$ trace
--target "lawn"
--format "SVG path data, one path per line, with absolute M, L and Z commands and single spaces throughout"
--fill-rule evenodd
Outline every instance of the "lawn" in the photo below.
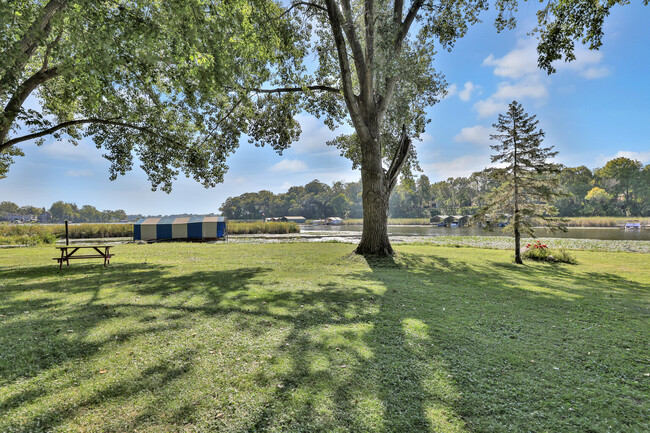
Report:
M 576 252 L 578 266 L 535 263 L 515 267 L 508 251 L 399 244 L 395 260 L 369 261 L 351 254 L 350 244 L 192 244 L 117 245 L 111 265 L 104 269 L 99 261 L 76 261 L 59 272 L 52 246 L 0 250 L 0 432 L 68 431 L 225 432 L 650 432 L 650 255 L 636 253 Z

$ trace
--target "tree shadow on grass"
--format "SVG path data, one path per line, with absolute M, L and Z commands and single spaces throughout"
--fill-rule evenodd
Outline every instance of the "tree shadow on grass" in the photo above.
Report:
M 423 393 L 424 407 L 437 398 L 452 419 L 463 420 L 467 428 L 479 431 L 521 431 L 530 429 L 544 431 L 600 431 L 612 425 L 621 430 L 641 429 L 644 409 L 642 403 L 643 387 L 638 380 L 621 383 L 619 377 L 640 377 L 642 367 L 632 357 L 642 358 L 643 349 L 648 343 L 647 335 L 638 332 L 648 314 L 648 309 L 638 306 L 650 292 L 650 285 L 607 272 L 576 272 L 573 267 L 538 264 L 523 267 L 496 264 L 490 261 L 469 263 L 430 255 L 400 254 L 395 262 L 402 278 L 397 278 L 383 267 L 371 267 L 373 274 L 358 274 L 359 280 L 374 278 L 384 282 L 386 287 L 379 316 L 393 317 L 392 350 L 410 349 L 412 370 L 406 375 L 418 379 L 409 381 L 417 394 Z M 449 385 L 458 392 L 444 395 L 444 377 L 437 395 L 426 388 L 426 357 L 453 380 Z M 426 348 L 424 357 L 407 344 L 407 329 L 421 324 L 427 335 L 419 342 Z M 386 400 L 387 406 L 403 407 L 406 399 Z M 374 347 L 375 353 L 381 353 L 381 347 Z
M 12 270 L 0 272 L 0 276 L 13 283 L 0 289 L 0 385 L 5 391 L 0 399 L 0 413 L 9 414 L 38 401 L 52 397 L 64 389 L 69 392 L 77 386 L 75 382 L 90 383 L 97 371 L 88 371 L 89 366 L 80 366 L 85 372 L 81 380 L 68 381 L 64 386 L 51 381 L 56 377 L 78 376 L 74 371 L 77 364 L 93 364 L 93 359 L 105 359 L 107 353 L 118 352 L 132 341 L 151 335 L 170 334 L 192 326 L 195 314 L 226 315 L 232 312 L 219 304 L 233 293 L 246 292 L 251 281 L 269 270 L 261 267 L 242 268 L 223 271 L 205 271 L 169 276 L 167 266 L 144 264 L 119 264 L 105 270 L 87 266 L 76 266 L 72 271 L 45 279 L 43 269 Z M 89 410 L 113 398 L 126 398 L 148 390 L 152 392 L 169 381 L 178 379 L 190 369 L 194 351 L 184 350 L 167 357 L 166 361 L 141 369 L 136 375 L 118 381 L 80 398 L 71 409 L 64 400 L 36 415 L 32 421 L 22 419 L 18 425 L 0 415 L 0 426 L 13 431 L 46 431 L 84 411 Z M 209 299 L 201 305 L 190 305 L 187 300 L 197 296 Z M 179 362 L 186 367 L 177 368 Z M 51 275 L 51 267 L 45 275 Z
M 70 407 L 55 399 L 55 404 L 13 428 L 17 431 L 44 431 L 76 421 L 78 415 L 88 411 L 105 409 L 111 402 L 143 395 L 154 395 L 134 416 L 113 428 L 107 419 L 105 430 L 147 429 L 180 430 L 189 426 L 210 431 L 264 432 L 269 431 L 382 431 L 588 431 L 590 419 L 601 418 L 594 430 L 609 422 L 621 428 L 612 417 L 616 412 L 642 418 L 642 404 L 620 398 L 636 386 L 616 378 L 632 376 L 625 357 L 638 355 L 639 336 L 621 337 L 631 330 L 629 323 L 611 321 L 611 304 L 601 302 L 605 292 L 633 298 L 648 291 L 648 286 L 611 273 L 575 273 L 569 269 L 534 266 L 525 269 L 418 254 L 401 254 L 394 260 L 368 260 L 366 270 L 335 269 L 339 275 L 324 275 L 315 287 L 260 278 L 271 270 L 252 266 L 224 271 L 201 271 L 170 275 L 166 267 L 136 265 L 122 269 L 119 276 L 101 271 L 89 276 L 81 270 L 72 280 L 38 283 L 38 272 L 20 283 L 1 304 L 3 311 L 29 309 L 38 315 L 34 318 L 20 317 L 10 330 L 39 349 L 33 353 L 54 357 L 39 364 L 31 361 L 30 378 L 4 370 L 1 380 L 14 388 L 0 404 L 0 411 L 11 411 L 58 394 L 46 376 L 59 372 L 58 365 L 116 353 L 131 340 L 171 332 L 170 338 L 190 339 L 191 331 L 208 319 L 219 319 L 203 326 L 209 332 L 221 324 L 237 334 L 208 347 L 188 342 L 142 369 L 103 388 L 88 392 Z M 39 343 L 38 329 L 50 330 L 61 325 L 60 319 L 44 316 L 58 308 L 83 333 L 75 341 L 57 333 L 52 341 L 62 346 L 59 352 Z M 189 389 L 208 349 L 223 366 L 224 375 Z M 112 330 L 99 339 L 91 332 L 118 319 L 132 319 L 124 330 Z M 65 306 L 68 293 L 79 296 L 78 305 Z M 24 299 L 20 293 L 42 293 L 34 299 Z M 620 355 L 619 343 L 634 349 Z M 580 409 L 580 414 L 567 412 L 567 404 Z M 118 284 L 124 293 L 107 290 Z M 238 338 L 251 339 L 237 348 Z M 593 359 L 585 355 L 589 350 L 599 354 Z M 177 402 L 169 410 L 167 400 Z M 243 387 L 243 394 L 231 389 Z

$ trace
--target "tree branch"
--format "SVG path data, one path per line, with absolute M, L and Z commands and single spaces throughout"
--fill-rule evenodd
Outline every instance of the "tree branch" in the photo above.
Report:
M 287 14 L 288 13 L 293 9 L 296 7 L 301 6 L 306 6 L 318 9 L 326 13 L 327 13 L 327 9 L 324 7 L 314 3 L 308 2 L 295 2 L 284 12 L 280 15 L 280 18 Z
M 356 95 L 354 93 L 350 67 L 345 39 L 341 23 L 341 15 L 335 0 L 325 0 L 327 5 L 329 21 L 337 51 L 343 87 L 343 93 L 349 113 L 356 130 L 359 134 L 364 136 L 363 139 L 368 140 L 372 139 L 361 115 Z
M 404 124 L 399 144 L 389 168 L 387 172 L 387 177 L 389 193 L 392 192 L 395 185 L 402 166 L 409 153 L 411 146 L 411 141 L 406 132 L 406 127 Z
M 309 90 L 323 91 L 341 94 L 341 90 L 337 88 L 332 87 L 323 85 L 311 85 L 313 86 L 297 87 L 291 87 L 271 89 L 252 89 L 253 92 L 260 93 L 282 93 L 303 92 L 305 88 Z
M 50 21 L 58 12 L 66 7 L 67 0 L 50 0 L 45 6 L 41 15 L 36 18 L 20 40 L 13 44 L 13 46 L 3 52 L 1 57 L 5 59 L 14 57 L 10 65 L 3 65 L 4 72 L 0 77 L 0 98 L 4 94 L 11 85 L 17 80 L 39 45 L 39 42 L 46 39 L 51 30 Z
M 369 88 L 369 84 L 367 80 L 367 65 L 363 50 L 357 34 L 352 14 L 352 10 L 350 0 L 342 0 L 343 10 L 345 17 L 345 19 L 342 24 L 342 28 L 344 31 L 351 49 L 360 88 L 360 96 L 367 108 L 373 90 Z
M 41 84 L 60 75 L 57 66 L 49 69 L 42 69 L 31 76 L 20 85 L 0 114 L 0 143 L 2 146 L 0 149 L 4 149 L 4 141 L 11 128 L 11 126 L 20 112 L 22 106 L 24 102 L 31 93 L 34 90 Z
M 34 133 L 12 139 L 0 145 L 0 152 L 4 151 L 7 148 L 18 143 L 38 138 L 55 133 L 57 131 L 66 128 L 78 125 L 93 123 L 117 126 L 131 128 L 150 135 L 154 135 L 174 144 L 178 144 L 177 142 L 146 127 L 136 125 L 119 121 L 120 118 L 105 119 L 95 118 L 89 118 L 85 119 L 81 119 L 64 122 L 47 129 Z
M 366 105 L 374 104 L 374 95 L 375 91 L 374 86 L 374 61 L 375 29 L 374 27 L 375 23 L 374 0 L 365 0 L 365 9 L 364 20 L 366 29 L 365 42 L 365 80 L 368 91 Z
M 397 36 L 395 41 L 394 48 L 395 54 L 398 54 L 401 49 L 402 44 L 404 40 L 410 29 L 410 28 L 420 9 L 424 5 L 424 0 L 415 0 L 411 6 L 407 15 L 403 22 L 401 24 L 400 29 Z

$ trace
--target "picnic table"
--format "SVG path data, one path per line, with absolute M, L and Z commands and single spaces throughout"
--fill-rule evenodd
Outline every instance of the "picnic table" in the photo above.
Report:
M 53 259 L 58 261 L 61 270 L 64 261 L 69 266 L 69 260 L 74 259 L 104 258 L 104 266 L 110 263 L 110 259 L 114 254 L 110 253 L 111 245 L 77 245 L 73 246 L 69 245 L 64 246 L 58 246 L 54 247 L 61 250 L 61 256 Z M 85 254 L 86 251 L 82 251 L 79 255 L 74 254 L 80 250 L 92 250 L 94 251 L 89 251 Z

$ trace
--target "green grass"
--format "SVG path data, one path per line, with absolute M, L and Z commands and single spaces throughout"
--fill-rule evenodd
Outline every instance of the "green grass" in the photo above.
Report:
M 516 267 L 508 251 L 399 244 L 396 260 L 367 261 L 350 253 L 353 247 L 347 244 L 189 244 L 117 245 L 111 265 L 104 269 L 99 261 L 76 261 L 60 272 L 52 259 L 56 251 L 50 246 L 0 251 L 0 432 L 105 432 L 109 431 L 184 432 L 645 432 L 650 430 L 649 304 L 650 274 L 647 254 L 590 252 L 577 251 L 578 266 L 531 263 Z

